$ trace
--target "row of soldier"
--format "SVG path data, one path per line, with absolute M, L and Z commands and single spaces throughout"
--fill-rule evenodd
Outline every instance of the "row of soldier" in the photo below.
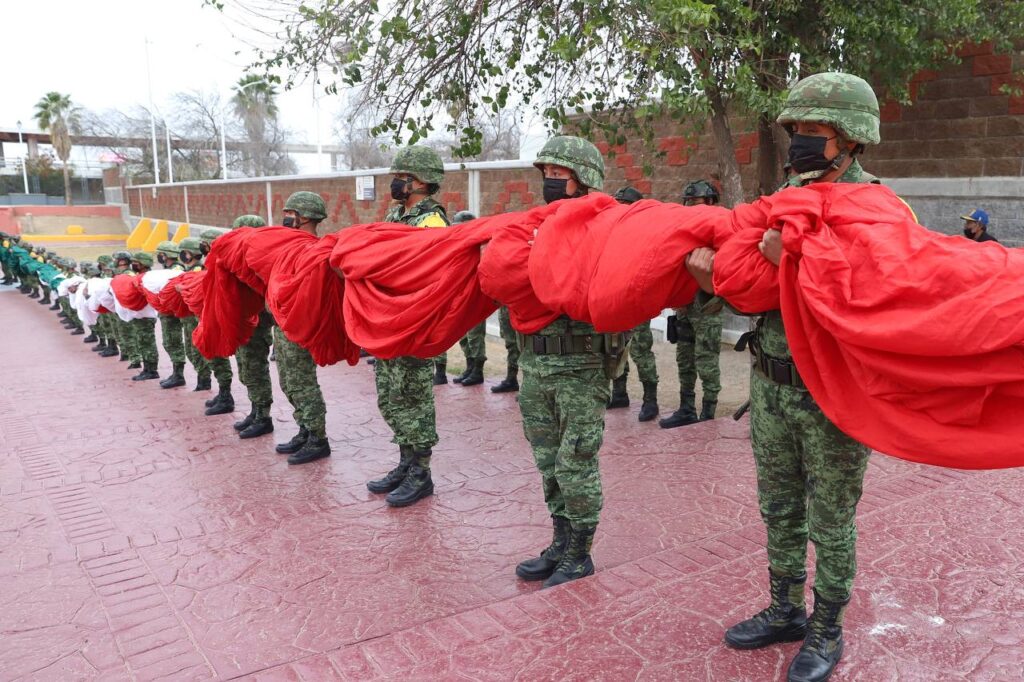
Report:
M 843 622 L 855 574 L 856 512 L 869 454 L 868 448 L 840 431 L 822 412 L 803 384 L 790 354 L 781 312 L 764 311 L 751 335 L 751 434 L 762 518 L 767 526 L 770 604 L 765 609 L 727 629 L 724 642 L 736 649 L 755 649 L 781 642 L 804 640 L 787 673 L 792 681 L 826 680 L 843 652 Z M 593 574 L 591 548 L 604 501 L 597 455 L 603 442 L 605 409 L 627 405 L 625 354 L 632 356 L 645 390 L 640 420 L 651 421 L 658 413 L 649 324 L 624 333 L 598 334 L 591 324 L 562 316 L 536 332 L 524 334 L 511 329 L 506 311 L 500 318 L 510 360 L 509 374 L 495 392 L 518 391 L 523 428 L 541 477 L 543 496 L 552 518 L 552 541 L 539 555 L 520 562 L 514 571 L 522 579 L 554 586 Z M 791 134 L 789 188 L 822 182 L 877 183 L 859 164 L 859 154 L 880 140 L 878 100 L 865 80 L 847 74 L 825 73 L 808 77 L 795 85 L 778 120 Z M 438 437 L 432 385 L 444 381 L 444 358 L 398 357 L 374 361 L 378 406 L 398 448 L 396 467 L 366 485 L 393 506 L 406 506 L 434 493 L 429 466 Z M 326 409 L 310 352 L 287 338 L 267 314 L 246 346 L 238 349 L 239 375 L 249 392 L 252 412 L 235 426 L 243 438 L 271 432 L 268 353 L 272 337 L 282 390 L 291 404 L 299 432 L 276 448 L 296 464 L 330 455 L 325 430 Z M 707 360 L 680 360 L 680 408 L 661 422 L 667 428 L 714 417 L 718 387 L 717 372 L 702 372 L 704 401 L 697 413 L 693 375 L 718 354 L 723 302 L 714 297 L 714 251 L 698 248 L 682 263 L 704 291 L 691 306 L 676 311 L 669 329 L 681 354 L 702 352 Z M 445 210 L 434 198 L 443 183 L 444 165 L 429 147 L 415 146 L 400 150 L 392 167 L 391 195 L 396 203 L 384 220 L 420 228 L 447 227 Z M 545 202 L 569 201 L 604 188 L 603 156 L 591 142 L 571 135 L 549 139 L 534 162 L 542 177 Z M 123 358 L 141 364 L 140 381 L 150 378 L 156 367 L 154 322 L 124 326 L 120 317 L 91 327 L 99 343 L 121 348 Z M 153 260 L 146 254 L 118 252 L 109 264 L 84 264 L 81 276 L 67 268 L 57 289 L 72 294 L 81 312 L 81 290 L 91 299 L 96 278 L 84 279 L 87 273 L 110 274 L 132 268 L 144 277 Z M 285 202 L 282 225 L 316 236 L 328 212 L 320 195 L 299 191 Z M 157 255 L 166 268 L 197 268 L 217 234 L 203 234 L 201 239 L 161 245 Z M 460 382 L 481 383 L 483 357 L 477 329 L 465 341 L 470 360 Z M 808 539 L 815 544 L 817 566 L 813 614 L 807 615 L 805 588 Z M 233 411 L 229 374 L 217 374 L 220 391 L 207 407 L 210 414 Z M 780 233 L 767 229 L 759 247 L 764 259 L 777 267 L 782 249 Z M 713 186 L 697 182 L 687 188 L 686 203 L 718 201 Z M 181 385 L 184 360 L 168 347 L 175 370 L 164 385 Z M 165 348 L 179 341 L 174 322 L 164 321 Z M 23 267 L 18 253 L 21 283 L 31 285 L 34 266 Z M 195 321 L 179 321 L 188 358 L 189 333 Z M 235 225 L 260 226 L 261 219 L 243 215 Z M 625 203 L 640 198 L 625 190 L 616 197 Z M 5 263 L 16 249 L 5 248 Z M 197 375 L 203 362 L 195 358 Z

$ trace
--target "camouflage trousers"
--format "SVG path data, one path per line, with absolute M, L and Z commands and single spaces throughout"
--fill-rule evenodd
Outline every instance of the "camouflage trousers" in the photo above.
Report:
M 130 363 L 141 362 L 141 356 L 137 348 L 135 329 L 132 327 L 131 323 L 123 320 L 119 317 L 115 317 L 115 321 L 119 346 L 122 355 L 126 356 Z
M 273 341 L 273 318 L 267 313 L 262 313 L 248 343 L 238 348 L 236 355 L 239 378 L 247 390 L 248 396 L 253 409 L 259 417 L 268 416 L 272 400 L 272 388 L 269 369 L 269 359 L 270 347 Z
M 273 329 L 273 338 L 279 379 L 282 389 L 293 408 L 293 418 L 300 427 L 305 427 L 309 432 L 322 438 L 326 438 L 326 408 L 320 387 L 318 383 L 315 363 L 307 350 L 289 340 L 276 325 Z
M 129 324 L 131 325 L 136 352 L 139 360 L 145 363 L 156 365 L 158 361 L 158 354 L 155 331 L 157 319 L 153 318 L 141 318 L 132 320 Z
M 230 358 L 213 358 L 208 360 L 209 366 L 217 382 L 218 386 L 221 390 L 229 390 L 233 379 L 233 373 Z
M 0 267 L 2 270 L 3 278 L 9 280 L 15 277 L 14 271 L 5 258 L 4 260 L 0 260 Z
M 610 396 L 609 382 L 602 366 L 585 366 L 584 356 L 601 363 L 601 356 L 559 355 L 537 355 L 527 348 L 521 356 L 523 375 L 519 399 L 525 435 L 531 446 L 536 465 L 541 474 L 544 498 L 551 515 L 568 518 L 574 528 L 596 528 L 603 502 L 598 453 L 603 441 L 604 419 L 606 404 Z
M 107 342 L 112 341 L 116 342 L 117 340 L 113 327 L 112 316 L 108 313 L 102 313 L 98 315 L 97 321 L 98 335 Z
M 507 364 L 510 372 L 519 367 L 520 350 L 518 344 L 518 339 L 515 331 L 511 324 L 509 311 L 507 307 L 501 307 L 499 311 L 499 325 L 500 333 L 505 345 L 507 356 Z
M 636 366 L 639 379 L 643 383 L 658 384 L 658 377 L 656 359 L 653 350 L 653 337 L 650 320 L 632 329 L 632 338 L 629 348 L 629 354 Z M 629 364 L 628 359 L 623 365 L 623 371 L 620 378 L 629 376 Z
M 460 340 L 459 344 L 465 356 L 467 361 L 473 360 L 486 361 L 486 320 L 474 327 Z
M 756 463 L 760 511 L 767 528 L 767 552 L 771 570 L 779 576 L 797 576 L 805 571 L 808 537 L 816 550 L 816 589 L 826 599 L 843 601 L 850 596 L 856 569 L 856 507 L 861 495 L 870 450 L 843 433 L 825 416 L 807 391 L 772 382 L 754 370 L 750 383 L 751 440 Z
M 692 307 L 676 309 L 678 340 L 676 344 L 676 358 L 680 388 L 681 392 L 694 392 L 698 374 L 702 383 L 703 400 L 716 402 L 721 389 L 719 364 L 723 321 L 721 312 L 706 314 L 696 313 Z
M 436 419 L 431 370 L 433 361 L 410 357 L 399 357 L 389 360 L 378 359 L 375 365 L 375 380 L 377 392 L 377 404 L 383 418 L 393 432 L 393 443 L 412 446 L 416 450 L 425 450 L 437 444 Z
M 183 327 L 180 319 L 169 315 L 160 315 L 159 318 L 161 328 L 162 342 L 163 346 L 173 365 L 179 365 L 184 364 L 186 359 L 183 332 Z
M 209 362 L 198 350 L 191 339 L 194 331 L 198 325 L 198 318 L 195 316 L 189 316 L 181 319 L 185 352 L 187 358 L 194 368 L 199 379 L 205 379 L 210 377 L 211 371 Z

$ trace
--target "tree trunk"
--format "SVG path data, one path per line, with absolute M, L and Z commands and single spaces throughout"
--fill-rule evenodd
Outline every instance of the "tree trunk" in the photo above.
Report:
M 719 159 L 719 164 L 722 187 L 722 203 L 727 207 L 732 207 L 744 200 L 742 182 L 739 166 L 736 158 L 734 142 L 729 124 L 726 104 L 720 92 L 716 89 L 712 89 L 707 92 L 712 111 L 712 130 L 716 149 Z
M 65 161 L 63 165 L 63 173 L 65 197 L 65 205 L 70 206 L 73 204 L 72 198 L 70 177 L 67 162 Z
M 776 124 L 772 117 L 762 113 L 758 119 L 758 190 L 761 195 L 774 193 L 782 183 L 782 165 L 785 160 L 788 149 L 788 142 L 786 134 L 782 127 Z

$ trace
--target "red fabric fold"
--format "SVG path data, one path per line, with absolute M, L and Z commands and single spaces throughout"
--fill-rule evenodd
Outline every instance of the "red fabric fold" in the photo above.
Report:
M 111 287 L 116 298 L 119 304 L 123 307 L 130 310 L 137 311 L 144 309 L 148 303 L 142 287 L 140 277 L 126 274 L 122 274 L 114 277 L 111 281 Z

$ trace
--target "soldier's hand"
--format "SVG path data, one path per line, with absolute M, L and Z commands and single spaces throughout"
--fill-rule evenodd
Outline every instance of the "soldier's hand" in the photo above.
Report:
M 780 262 L 783 248 L 782 247 L 781 231 L 769 228 L 764 234 L 758 248 L 762 255 L 774 265 L 778 266 Z
M 713 284 L 713 271 L 715 252 L 712 248 L 701 247 L 694 250 L 687 256 L 685 264 L 688 271 L 694 278 L 702 290 L 712 294 L 714 293 Z

